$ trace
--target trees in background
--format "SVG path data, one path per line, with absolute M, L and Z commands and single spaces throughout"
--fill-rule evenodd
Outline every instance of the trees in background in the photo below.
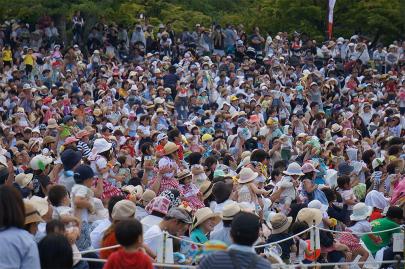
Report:
M 243 25 L 248 34 L 255 25 L 259 26 L 263 32 L 268 31 L 274 34 L 280 31 L 291 32 L 295 31 L 307 33 L 312 38 L 323 41 L 326 36 L 327 0 L 186 0 L 63 0 L 0 0 L 1 5 L 0 16 L 1 20 L 16 18 L 32 23 L 36 22 L 41 16 L 48 15 L 52 17 L 62 32 L 69 30 L 70 20 L 75 10 L 80 10 L 84 15 L 89 25 L 93 22 L 100 21 L 106 24 L 113 22 L 129 26 L 139 22 L 139 14 L 144 14 L 148 24 L 156 25 L 171 22 L 175 30 L 182 31 L 185 27 L 192 28 L 197 22 L 207 27 L 215 23 L 222 25 L 229 23 Z M 335 14 L 334 37 L 340 36 L 349 37 L 355 33 L 366 36 L 373 42 L 389 42 L 399 39 L 405 39 L 405 1 L 399 0 L 337 0 L 335 8 Z

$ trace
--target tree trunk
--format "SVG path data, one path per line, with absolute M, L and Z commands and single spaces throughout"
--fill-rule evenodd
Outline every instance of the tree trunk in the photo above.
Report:
M 66 30 L 67 24 L 66 15 L 62 14 L 60 14 L 54 17 L 55 23 L 55 24 L 60 31 L 60 36 L 62 41 L 65 46 L 68 45 L 67 38 L 67 28 Z

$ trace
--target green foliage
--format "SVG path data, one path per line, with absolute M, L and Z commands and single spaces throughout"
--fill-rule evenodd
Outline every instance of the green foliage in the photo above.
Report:
M 254 26 L 258 26 L 264 31 L 275 33 L 279 31 L 293 31 L 306 32 L 313 38 L 322 40 L 326 37 L 327 0 L 67 0 L 63 1 L 57 0 L 0 0 L 2 8 L 0 12 L 0 19 L 19 18 L 31 23 L 46 14 L 58 19 L 63 18 L 70 19 L 75 10 L 81 10 L 85 15 L 100 19 L 106 23 L 113 22 L 131 26 L 139 21 L 139 14 L 143 13 L 151 24 L 171 22 L 175 30 L 180 31 L 185 27 L 192 28 L 197 22 L 209 28 L 214 22 L 224 25 L 229 23 L 236 24 L 242 24 L 249 33 Z M 405 28 L 405 1 L 401 0 L 337 0 L 335 8 L 335 24 L 334 35 L 348 37 L 356 32 L 368 36 L 372 39 L 380 39 L 387 42 L 400 38 L 404 38 Z

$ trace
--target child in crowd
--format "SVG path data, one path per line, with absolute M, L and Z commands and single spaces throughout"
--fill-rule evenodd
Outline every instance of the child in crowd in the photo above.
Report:
M 138 220 L 134 219 L 132 220 L 125 220 L 121 221 L 116 225 L 115 230 L 115 234 L 117 241 L 123 248 L 116 251 L 110 255 L 107 262 L 104 267 L 104 269 L 124 269 L 128 268 L 139 269 L 152 269 L 153 267 L 151 259 L 145 252 L 142 247 L 143 243 L 143 235 L 142 224 Z
M 81 222 L 81 233 L 77 243 L 80 250 L 86 249 L 90 247 L 90 233 L 89 214 L 95 213 L 95 208 L 93 198 L 94 194 L 91 188 L 93 181 L 94 173 L 91 167 L 86 165 L 81 165 L 76 168 L 74 172 L 74 176 L 75 184 L 72 189 L 71 196 L 72 203 L 75 216 L 79 218 Z
M 339 189 L 338 190 L 343 200 L 343 203 L 348 205 L 348 212 L 352 213 L 351 212 L 353 208 L 353 205 L 357 204 L 357 198 L 356 198 L 352 189 L 349 176 L 339 176 L 337 180 L 338 187 Z
M 192 182 L 198 186 L 199 188 L 203 182 L 206 181 L 207 177 L 205 173 L 204 167 L 201 165 L 201 161 L 202 157 L 201 153 L 195 152 L 193 152 L 187 157 L 189 162 L 192 175 Z
M 372 212 L 373 208 L 362 203 L 357 203 L 353 208 L 353 212 L 350 216 L 350 221 L 351 219 L 353 225 L 345 229 L 347 233 L 341 234 L 338 240 L 341 243 L 349 247 L 352 253 L 352 259 L 356 258 L 359 254 L 361 257 L 359 262 L 364 262 L 369 258 L 369 253 L 367 249 L 363 247 L 360 241 L 359 237 L 364 233 L 372 232 L 372 228 L 370 223 L 368 220 Z M 377 244 L 381 243 L 381 238 L 373 234 L 369 234 L 369 237 Z M 359 264 L 362 269 L 364 264 Z
M 178 178 L 180 184 L 179 189 L 180 191 L 183 195 L 183 200 L 187 202 L 188 202 L 188 204 L 192 209 L 194 211 L 204 207 L 204 203 L 198 198 L 198 195 L 200 191 L 198 187 L 192 182 L 192 175 L 189 170 L 181 170 L 177 175 L 177 180 Z
M 292 263 L 296 263 L 297 264 L 301 263 L 305 264 L 309 264 L 315 261 L 319 256 L 319 252 L 317 256 L 315 252 L 316 251 L 311 250 L 309 244 L 309 231 L 305 232 L 305 233 L 295 236 L 294 240 L 296 247 L 297 250 L 295 254 L 295 260 L 292 260 Z M 309 228 L 308 224 L 305 222 L 296 221 L 291 227 L 291 230 L 292 234 L 297 234 L 302 232 Z

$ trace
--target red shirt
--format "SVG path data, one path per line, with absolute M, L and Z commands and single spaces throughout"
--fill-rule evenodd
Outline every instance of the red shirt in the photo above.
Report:
M 104 265 L 103 269 L 129 269 L 127 268 L 134 269 L 153 269 L 152 261 L 149 256 L 140 251 L 134 252 L 126 252 L 123 248 L 110 255 L 106 264 Z
M 183 160 L 184 156 L 184 149 L 182 145 L 182 143 L 174 143 L 179 146 L 178 153 L 179 160 Z
M 113 246 L 118 244 L 117 240 L 116 239 L 114 230 L 113 229 L 110 233 L 103 238 L 101 245 L 102 248 Z M 119 252 L 117 251 L 122 250 L 122 247 L 118 247 L 120 248 L 115 248 L 111 249 L 103 250 L 100 251 L 100 258 L 102 259 L 106 259 L 110 257 L 114 252 Z M 111 268 L 116 268 L 114 267 L 108 267 Z
M 384 217 L 382 214 L 381 210 L 375 208 L 372 212 L 369 218 L 369 220 L 370 222 Z

